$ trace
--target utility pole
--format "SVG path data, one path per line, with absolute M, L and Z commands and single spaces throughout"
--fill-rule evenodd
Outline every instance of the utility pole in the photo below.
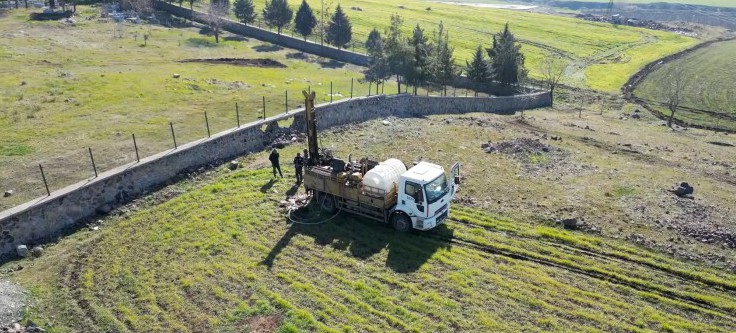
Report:
M 612 17 L 614 5 L 614 0 L 609 0 L 609 3 L 607 7 L 607 11 L 606 15 L 609 20 L 612 20 Z

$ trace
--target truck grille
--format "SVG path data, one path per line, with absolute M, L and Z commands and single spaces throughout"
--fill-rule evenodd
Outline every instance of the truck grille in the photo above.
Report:
M 448 212 L 447 210 L 437 217 L 437 225 L 438 225 L 444 221 L 448 216 Z
M 435 211 L 434 215 L 436 215 L 443 211 L 444 209 L 445 211 L 448 207 L 448 204 L 443 205 L 442 207 Z

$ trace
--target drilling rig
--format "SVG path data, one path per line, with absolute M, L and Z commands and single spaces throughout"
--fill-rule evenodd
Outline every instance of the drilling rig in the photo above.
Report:
M 398 231 L 407 231 L 413 229 L 428 230 L 440 225 L 448 216 L 452 200 L 458 191 L 460 182 L 460 163 L 455 163 L 450 169 L 450 181 L 448 181 L 444 168 L 436 164 L 422 161 L 407 170 L 406 165 L 398 159 L 393 158 L 380 162 L 365 158 L 355 161 L 349 156 L 347 161 L 334 157 L 331 152 L 319 149 L 316 114 L 314 104 L 315 92 L 305 93 L 305 115 L 308 144 L 308 157 L 303 182 L 306 190 L 312 193 L 312 198 L 326 213 L 335 214 L 344 211 L 389 224 Z

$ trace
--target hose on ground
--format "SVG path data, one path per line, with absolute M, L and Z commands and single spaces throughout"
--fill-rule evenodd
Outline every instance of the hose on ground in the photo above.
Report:
M 290 222 L 297 224 L 308 225 L 317 225 L 326 223 L 330 221 L 339 215 L 341 211 L 340 207 L 337 212 L 332 216 L 326 219 L 313 221 L 311 221 L 315 219 L 295 219 L 292 215 L 294 209 L 289 209 L 287 216 Z M 320 207 L 320 211 L 322 211 L 324 207 L 324 203 L 327 196 L 322 196 Z

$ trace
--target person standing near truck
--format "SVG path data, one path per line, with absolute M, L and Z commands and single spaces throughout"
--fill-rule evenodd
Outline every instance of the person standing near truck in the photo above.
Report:
M 269 156 L 269 161 L 271 162 L 273 170 L 274 178 L 277 178 L 276 170 L 283 179 L 283 175 L 280 167 L 279 158 L 279 154 L 277 150 L 275 149 L 274 148 Z
M 299 152 L 297 154 L 293 161 L 295 168 L 296 180 L 297 184 L 301 183 L 303 178 L 303 172 L 304 160 L 301 156 Z

